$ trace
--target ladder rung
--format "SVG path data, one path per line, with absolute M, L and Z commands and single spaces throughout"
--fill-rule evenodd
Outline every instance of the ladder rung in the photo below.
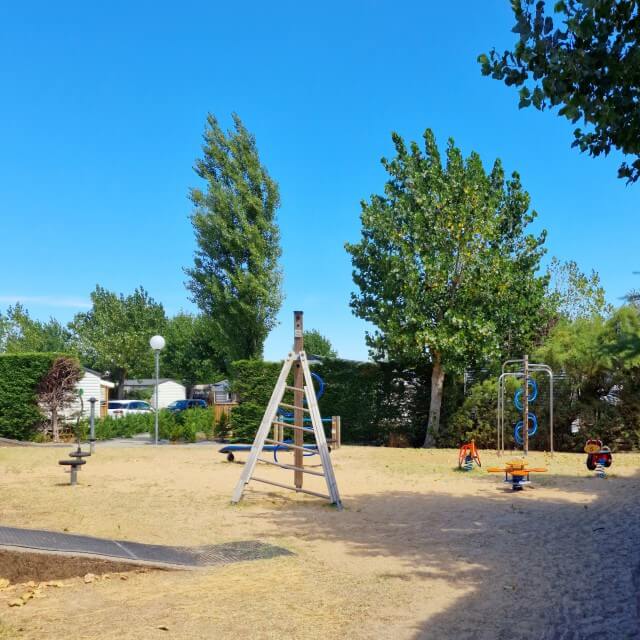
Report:
M 305 489 L 299 488 L 293 486 L 280 483 L 269 480 L 264 479 L 253 476 L 250 480 L 252 480 L 295 491 L 326 499 L 331 501 L 331 497 L 327 495 Z
M 306 473 L 317 476 L 321 477 L 325 477 L 324 474 L 319 472 L 308 469 L 305 467 L 300 467 L 298 466 L 285 464 L 259 458 L 258 457 L 258 461 L 266 464 L 279 467 L 288 470 L 300 471 Z
M 310 452 L 308 451 L 316 452 L 317 449 L 309 447 L 305 447 L 292 444 L 276 440 L 273 440 L 269 438 L 265 438 L 265 442 L 273 444 L 280 445 L 284 448 L 288 448 L 301 450 L 305 452 Z
M 305 407 L 298 407 L 298 406 L 280 402 L 279 405 L 282 407 L 303 411 L 310 413 L 309 409 Z
M 304 393 L 306 391 L 302 388 L 297 387 L 286 385 L 285 384 L 285 388 L 289 390 L 300 392 Z
M 300 430 L 311 433 L 315 433 L 313 428 L 306 427 L 302 427 L 295 425 L 278 421 L 273 421 L 273 423 L 272 424 L 281 426 L 285 428 L 297 429 Z

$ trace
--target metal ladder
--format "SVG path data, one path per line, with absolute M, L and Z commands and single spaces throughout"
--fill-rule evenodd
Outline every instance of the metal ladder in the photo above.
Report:
M 235 504 L 241 500 L 246 485 L 252 480 L 258 482 L 292 490 L 329 500 L 333 504 L 341 511 L 342 506 L 329 452 L 326 438 L 313 386 L 313 381 L 305 351 L 289 353 L 284 363 L 263 417 L 241 476 L 234 490 L 231 502 Z M 279 445 L 286 449 L 309 451 L 307 447 L 286 443 L 281 440 L 268 438 L 272 425 L 313 433 L 322 465 L 323 473 L 301 466 L 281 463 L 260 458 L 265 443 Z M 282 468 L 325 478 L 328 495 L 294 486 L 254 476 L 255 467 L 258 462 Z M 278 421 L 278 411 L 280 407 L 309 413 L 312 427 L 299 426 Z M 304 384 L 302 389 L 287 385 L 287 379 L 293 364 L 299 360 L 302 368 Z M 307 406 L 298 406 L 282 402 L 286 391 L 303 392 Z

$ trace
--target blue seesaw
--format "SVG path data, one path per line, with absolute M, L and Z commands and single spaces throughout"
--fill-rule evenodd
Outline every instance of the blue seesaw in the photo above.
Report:
M 230 444 L 220 449 L 219 453 L 226 454 L 227 460 L 232 463 L 235 459 L 235 453 L 240 452 L 249 452 L 253 446 L 249 444 Z M 274 461 L 278 462 L 277 455 L 279 451 L 290 451 L 291 449 L 285 445 L 294 443 L 292 439 L 283 440 L 284 444 L 279 444 L 275 445 L 271 444 L 263 446 L 262 451 L 269 452 L 273 452 Z M 312 377 L 318 382 L 318 389 L 316 393 L 316 399 L 319 400 L 324 393 L 325 387 L 324 381 L 316 372 L 311 372 Z M 280 418 L 283 422 L 289 422 L 293 423 L 294 417 L 292 412 L 288 412 L 281 408 L 278 411 Z M 302 455 L 306 457 L 318 454 L 316 444 L 304 444 L 303 446 L 306 451 Z M 322 418 L 322 423 L 332 423 L 332 418 Z M 308 423 L 311 422 L 311 418 L 304 418 L 304 422 Z

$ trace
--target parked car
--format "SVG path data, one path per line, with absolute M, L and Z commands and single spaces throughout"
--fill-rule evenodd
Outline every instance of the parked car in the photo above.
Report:
M 108 415 L 112 417 L 120 417 L 131 414 L 152 413 L 153 409 L 149 403 L 141 400 L 115 400 L 113 401 L 109 401 L 107 411 Z
M 207 408 L 207 404 L 205 400 L 199 399 L 186 399 L 184 400 L 177 400 L 173 402 L 167 406 L 167 410 L 175 413 L 194 408 Z

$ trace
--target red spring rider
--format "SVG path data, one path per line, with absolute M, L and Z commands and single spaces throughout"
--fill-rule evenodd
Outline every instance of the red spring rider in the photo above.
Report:
M 598 439 L 589 439 L 584 447 L 584 451 L 588 454 L 587 456 L 586 465 L 589 470 L 593 471 L 600 467 L 610 467 L 612 463 L 612 454 L 610 448 L 603 445 L 602 441 Z

